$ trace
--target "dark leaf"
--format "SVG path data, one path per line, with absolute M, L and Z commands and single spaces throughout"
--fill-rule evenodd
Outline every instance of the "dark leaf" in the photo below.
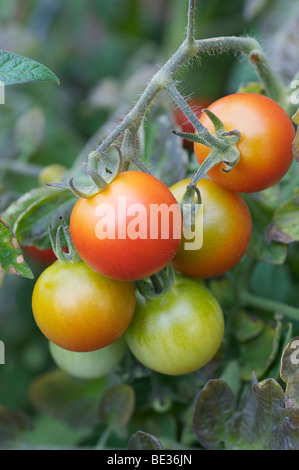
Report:
M 142 431 L 138 431 L 130 438 L 128 446 L 129 451 L 130 450 L 161 450 L 164 448 L 163 447 L 159 440 L 155 437 L 149 434 Z

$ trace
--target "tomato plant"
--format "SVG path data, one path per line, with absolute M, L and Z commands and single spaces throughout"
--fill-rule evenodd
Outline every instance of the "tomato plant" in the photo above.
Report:
M 93 379 L 105 376 L 114 371 L 123 359 L 127 349 L 126 343 L 123 336 L 121 337 L 109 345 L 98 350 L 87 352 L 77 352 L 71 351 L 61 348 L 52 342 L 49 342 L 49 350 L 54 361 L 58 366 L 60 368 L 72 376 L 81 379 Z
M 240 152 L 240 160 L 230 172 L 224 172 L 222 163 L 215 166 L 207 173 L 211 178 L 228 189 L 235 191 L 247 193 L 261 191 L 277 183 L 288 171 L 293 161 L 292 146 L 295 136 L 294 126 L 289 116 L 280 105 L 268 97 L 253 93 L 236 93 L 219 99 L 208 107 L 223 123 L 228 131 L 236 129 L 241 132 L 241 138 L 237 146 Z M 201 165 L 210 153 L 210 149 L 206 146 L 195 142 L 194 149 L 198 161 Z M 208 116 L 203 113 L 199 120 L 213 133 L 213 125 Z
M 32 307 L 35 320 L 39 328 L 48 339 L 62 348 L 77 352 L 93 351 L 107 346 L 122 336 L 132 319 L 135 306 L 135 292 L 132 282 L 121 282 L 105 278 L 92 270 L 84 262 L 64 264 L 57 261 L 41 274 L 36 283 L 33 290 Z
M 242 196 L 226 189 L 210 179 L 201 179 L 197 186 L 201 194 L 202 204 L 195 219 L 194 240 L 196 240 L 196 235 L 202 231 L 202 245 L 195 249 L 186 249 L 186 244 L 190 243 L 189 237 L 192 237 L 192 231 L 184 232 L 179 250 L 173 260 L 174 268 L 187 275 L 202 278 L 208 278 L 220 276 L 235 266 L 245 254 L 251 238 L 252 228 L 252 222 L 250 212 Z M 182 201 L 189 179 L 177 183 L 170 188 L 178 201 Z
M 174 112 L 174 119 L 176 123 L 183 132 L 188 133 L 194 133 L 195 131 L 194 127 L 184 113 L 181 108 L 176 108 Z M 195 96 L 197 97 L 192 97 L 189 101 L 189 105 L 198 118 L 199 118 L 202 113 L 202 110 L 206 108 L 210 105 L 210 101 L 205 97 Z M 191 149 L 193 146 L 192 142 L 185 139 L 184 144 L 187 148 Z
M 181 237 L 179 207 L 174 197 L 168 188 L 156 178 L 146 173 L 134 171 L 129 171 L 121 174 L 110 184 L 108 188 L 97 195 L 87 199 L 79 199 L 72 212 L 70 223 L 71 236 L 77 251 L 83 260 L 94 270 L 110 278 L 121 280 L 138 280 L 152 275 L 166 266 L 173 258 L 179 246 Z M 175 226 L 175 218 L 170 214 L 173 207 L 177 216 L 178 227 Z M 152 213 L 152 209 L 160 207 L 164 207 L 164 211 Z M 166 228 L 166 236 L 163 230 L 163 224 Z
M 196 370 L 207 364 L 213 357 L 219 348 L 223 337 L 224 329 L 224 321 L 221 307 L 212 295 L 199 281 L 178 275 L 172 290 L 160 299 L 150 300 L 143 298 L 137 298 L 136 309 L 133 320 L 125 335 L 128 346 L 133 354 L 143 365 L 162 374 L 175 375 L 187 374 Z

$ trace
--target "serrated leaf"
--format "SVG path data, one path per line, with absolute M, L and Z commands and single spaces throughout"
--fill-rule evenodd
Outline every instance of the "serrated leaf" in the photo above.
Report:
M 0 50 L 0 80 L 6 85 L 10 85 L 19 84 L 37 81 L 53 81 L 57 84 L 60 84 L 59 80 L 51 70 L 45 66 L 31 59 L 8 52 Z
M 49 223 L 51 223 L 54 231 L 61 225 L 60 216 L 68 223 L 71 212 L 77 200 L 76 196 L 68 189 L 45 188 L 41 187 L 33 190 L 25 194 L 15 202 L 6 210 L 5 215 L 8 219 L 13 224 L 13 228 L 20 243 L 24 246 L 29 246 L 34 245 L 40 249 L 48 249 L 51 245 L 49 235 Z
M 146 433 L 142 431 L 137 431 L 130 439 L 128 445 L 128 449 L 131 450 L 150 450 L 148 451 L 157 450 L 161 450 L 164 448 L 163 447 L 160 441 L 155 437 L 150 434 Z
M 80 380 L 72 377 L 62 371 L 57 369 L 46 373 L 37 378 L 31 385 L 29 392 L 29 398 L 34 407 L 41 412 L 62 420 L 73 426 L 93 426 L 98 422 L 97 413 L 100 400 L 106 385 L 106 377 L 93 380 Z
M 229 386 L 221 380 L 210 380 L 202 390 L 197 398 L 193 418 L 194 432 L 202 446 L 209 449 L 217 448 L 221 444 L 228 450 L 293 450 L 298 449 L 299 439 L 299 408 L 284 408 L 284 391 L 274 379 L 270 378 L 258 383 L 254 376 L 250 386 L 237 407 L 233 394 Z
M 19 275 L 26 278 L 33 279 L 34 275 L 24 259 L 23 254 L 16 237 L 6 220 L 0 217 L 0 271 L 8 274 L 12 274 Z

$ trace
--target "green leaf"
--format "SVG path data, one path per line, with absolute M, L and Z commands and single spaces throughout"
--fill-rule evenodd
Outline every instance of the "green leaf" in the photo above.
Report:
M 287 255 L 287 248 L 285 244 L 275 241 L 269 242 L 266 237 L 267 230 L 272 220 L 272 213 L 267 207 L 256 198 L 245 195 L 243 195 L 249 207 L 251 213 L 253 225 L 251 240 L 247 252 L 247 254 L 251 257 L 257 260 L 272 264 L 276 264 L 280 265 L 284 263 Z
M 128 446 L 129 451 L 130 450 L 161 450 L 164 448 L 163 447 L 160 441 L 155 437 L 150 434 L 147 433 L 142 431 L 138 431 L 130 438 Z
M 297 127 L 295 139 L 293 143 L 293 154 L 296 161 L 299 161 L 299 127 Z M 298 109 L 292 119 L 295 125 L 299 126 L 299 109 Z
M 0 217 L 0 272 L 19 275 L 31 279 L 35 278 L 32 271 L 24 260 L 23 253 L 20 247 L 16 237 L 6 220 Z
M 240 349 L 241 376 L 243 380 L 251 381 L 253 371 L 258 378 L 262 378 L 273 362 L 278 351 L 279 343 L 281 337 L 282 329 L 281 323 L 279 320 L 275 327 L 271 325 L 266 325 L 260 334 L 254 338 L 241 344 Z
M 266 324 L 257 316 L 245 311 L 240 311 L 235 315 L 233 324 L 234 328 L 234 334 L 236 338 L 239 342 L 244 342 L 253 338 L 260 334 Z
M 53 81 L 58 84 L 60 83 L 56 75 L 45 66 L 37 62 L 22 56 L 17 55 L 6 51 L 0 50 L 0 80 L 6 85 L 10 85 L 19 84 L 37 81 Z
M 48 249 L 51 245 L 49 235 L 49 225 L 51 222 L 54 232 L 61 223 L 60 216 L 68 223 L 71 212 L 77 200 L 76 196 L 69 189 L 60 189 L 44 187 L 33 190 L 22 196 L 6 210 L 5 215 L 12 225 L 19 241 L 23 246 L 34 245 L 40 249 Z
M 97 413 L 100 400 L 106 385 L 106 379 L 102 378 L 94 380 L 83 380 L 75 379 L 58 369 L 46 373 L 36 379 L 32 384 L 29 391 L 29 398 L 34 407 L 41 412 L 53 417 L 58 418 L 73 426 L 94 426 L 98 421 Z
M 294 407 L 299 408 L 299 366 L 298 368 L 299 360 L 299 337 L 295 337 L 288 343 L 283 353 L 281 361 L 281 378 L 287 385 L 285 392 L 285 401 L 287 407 Z
M 299 194 L 295 191 L 294 195 L 286 202 L 277 209 L 274 214 L 273 219 L 273 224 L 268 232 L 268 241 L 284 241 L 284 243 L 290 243 L 294 241 L 299 241 Z

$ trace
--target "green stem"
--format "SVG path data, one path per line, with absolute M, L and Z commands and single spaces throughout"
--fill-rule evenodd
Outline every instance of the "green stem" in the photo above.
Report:
M 188 18 L 187 35 L 187 41 L 190 47 L 192 47 L 195 43 L 194 33 L 195 19 L 195 0 L 189 0 Z
M 269 311 L 282 314 L 287 317 L 293 320 L 299 321 L 299 308 L 287 305 L 283 303 L 268 299 L 263 298 L 247 291 L 244 291 L 241 295 L 240 300 L 243 306 L 249 306 L 257 308 L 265 311 Z
M 255 67 L 258 74 L 266 89 L 268 96 L 278 102 L 282 107 L 286 106 L 287 94 L 287 89 L 283 83 L 272 69 L 266 56 L 257 40 L 251 37 L 241 37 L 231 36 L 229 37 L 221 37 L 208 39 L 198 40 L 196 42 L 199 54 L 210 52 L 228 52 L 232 51 L 244 53 Z

